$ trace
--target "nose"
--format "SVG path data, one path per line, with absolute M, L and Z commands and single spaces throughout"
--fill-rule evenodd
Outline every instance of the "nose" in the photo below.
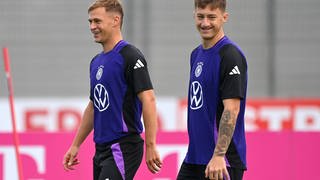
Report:
M 210 23 L 208 19 L 209 18 L 203 18 L 202 23 L 201 22 L 202 26 L 206 27 L 210 25 Z
M 90 30 L 94 30 L 96 28 L 96 24 L 94 23 L 90 23 Z

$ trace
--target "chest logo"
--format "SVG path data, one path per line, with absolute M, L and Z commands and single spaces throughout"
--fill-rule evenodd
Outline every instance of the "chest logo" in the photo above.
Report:
M 195 81 L 191 83 L 190 90 L 190 107 L 193 111 L 194 110 L 201 108 L 203 104 L 203 93 L 201 84 L 197 81 Z
M 98 70 L 96 74 L 96 79 L 99 80 L 101 79 L 103 72 L 103 70 L 104 66 L 99 66 Z
M 199 62 L 198 61 L 197 66 L 195 70 L 195 76 L 198 77 L 201 75 L 202 71 L 203 62 Z
M 109 105 L 109 98 L 108 93 L 105 87 L 101 84 L 97 84 L 94 89 L 94 104 L 97 109 L 101 112 L 107 109 Z

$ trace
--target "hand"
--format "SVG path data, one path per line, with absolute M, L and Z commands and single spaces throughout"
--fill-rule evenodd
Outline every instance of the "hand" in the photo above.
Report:
M 153 173 L 158 173 L 160 170 L 162 166 L 162 162 L 159 155 L 158 151 L 157 151 L 155 146 L 149 147 L 147 145 L 146 150 L 146 161 L 149 171 Z
M 64 156 L 63 163 L 64 168 L 66 171 L 73 170 L 74 170 L 74 166 L 80 163 L 80 162 L 77 158 L 78 148 L 76 147 L 70 147 L 70 149 L 68 150 Z
M 208 164 L 205 171 L 205 177 L 210 179 L 217 180 L 223 180 L 224 177 L 226 180 L 230 180 L 230 178 L 226 167 L 226 163 L 224 157 L 222 156 L 213 156 L 213 157 Z

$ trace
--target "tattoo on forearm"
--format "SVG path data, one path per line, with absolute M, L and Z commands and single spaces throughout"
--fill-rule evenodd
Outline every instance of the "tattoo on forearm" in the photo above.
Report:
M 227 110 L 223 112 L 223 113 L 220 121 L 218 142 L 217 142 L 214 154 L 217 156 L 224 156 L 226 153 L 232 138 L 234 132 L 236 121 L 236 115 L 228 110 Z

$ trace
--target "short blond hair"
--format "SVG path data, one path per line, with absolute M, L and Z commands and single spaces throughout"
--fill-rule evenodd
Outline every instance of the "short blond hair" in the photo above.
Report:
M 89 6 L 88 11 L 88 13 L 95 9 L 100 7 L 104 7 L 107 13 L 108 12 L 115 12 L 120 14 L 121 24 L 120 22 L 120 27 L 122 27 L 124 14 L 121 1 L 119 0 L 96 0 L 93 4 Z

